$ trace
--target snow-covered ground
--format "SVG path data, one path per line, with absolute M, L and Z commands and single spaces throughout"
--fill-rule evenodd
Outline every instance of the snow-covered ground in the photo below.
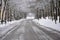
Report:
M 22 20 L 16 20 L 9 22 L 5 23 L 7 24 L 3 23 L 2 25 L 0 22 L 0 28 L 2 28 L 10 25 L 11 24 L 22 21 L 23 20 L 25 19 L 20 19 Z
M 25 19 L 34 19 L 34 17 L 28 17 Z
M 0 24 L 0 37 L 6 33 L 10 30 L 16 27 L 16 25 L 20 25 L 21 21 L 25 20 L 26 19 L 21 19 L 19 20 L 12 21 L 10 22 L 5 23 L 7 24 L 3 23 L 5 24 Z
M 50 18 L 49 20 L 47 16 L 46 19 L 42 18 L 38 20 L 39 19 L 34 19 L 33 21 L 40 24 L 41 25 L 43 25 L 47 27 L 55 29 L 59 31 L 60 31 L 60 25 L 59 20 L 57 20 L 57 24 L 56 25 L 53 19 L 53 22 Z

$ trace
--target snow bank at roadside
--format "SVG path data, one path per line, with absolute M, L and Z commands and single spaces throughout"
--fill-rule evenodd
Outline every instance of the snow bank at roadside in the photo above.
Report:
M 0 22 L 0 28 L 2 28 L 10 25 L 11 24 L 22 21 L 22 20 L 26 20 L 24 19 L 19 19 L 21 20 L 16 20 L 9 22 L 5 23 L 7 24 L 3 23 L 2 25 Z
M 37 20 L 39 19 L 34 19 L 33 21 L 40 24 L 41 25 L 43 25 L 47 27 L 52 28 L 56 30 L 60 31 L 60 25 L 59 20 L 57 20 L 57 24 L 56 25 L 53 19 L 53 21 L 49 19 L 46 17 L 46 19 L 42 19 L 44 18 Z
M 24 20 L 26 19 L 19 19 L 21 20 L 16 20 L 9 22 L 5 23 L 7 24 L 3 23 L 5 24 L 0 24 L 0 37 L 4 36 L 6 34 L 11 30 L 17 26 L 15 25 L 20 25 L 20 23 Z

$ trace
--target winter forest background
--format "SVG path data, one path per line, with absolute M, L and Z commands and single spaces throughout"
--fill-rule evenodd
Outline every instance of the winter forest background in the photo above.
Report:
M 33 18 L 35 19 L 32 21 L 39 22 L 41 24 L 46 26 L 49 27 L 59 30 L 60 28 L 60 0 L 0 0 L 0 23 L 1 25 L 5 23 L 17 20 L 24 18 L 27 19 L 32 19 L 30 18 L 34 19 Z

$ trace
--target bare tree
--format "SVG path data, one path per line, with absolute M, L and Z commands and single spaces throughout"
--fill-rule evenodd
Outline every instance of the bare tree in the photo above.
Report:
M 3 23 L 3 19 L 4 9 L 5 4 L 4 6 L 4 0 L 2 0 L 2 4 L 1 13 L 1 23 Z

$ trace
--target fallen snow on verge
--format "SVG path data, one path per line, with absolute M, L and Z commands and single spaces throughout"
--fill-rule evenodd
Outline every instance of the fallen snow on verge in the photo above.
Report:
M 9 22 L 5 24 L 0 24 L 0 37 L 1 37 L 11 30 L 12 29 L 16 27 L 18 25 L 20 25 L 21 21 L 26 20 L 24 19 L 19 19 L 21 20 L 17 20 Z
M 0 28 L 2 28 L 10 25 L 11 24 L 22 21 L 23 20 L 25 19 L 19 19 L 21 20 L 16 20 L 9 22 L 5 23 L 7 24 L 3 23 L 2 25 L 0 22 Z
M 42 19 L 44 18 L 37 20 L 39 19 L 34 19 L 33 21 L 40 24 L 41 25 L 43 25 L 47 27 L 52 28 L 56 30 L 60 31 L 60 23 L 58 21 L 60 20 L 57 20 L 57 24 L 56 25 L 53 19 L 53 21 L 49 19 L 46 17 L 46 19 Z

